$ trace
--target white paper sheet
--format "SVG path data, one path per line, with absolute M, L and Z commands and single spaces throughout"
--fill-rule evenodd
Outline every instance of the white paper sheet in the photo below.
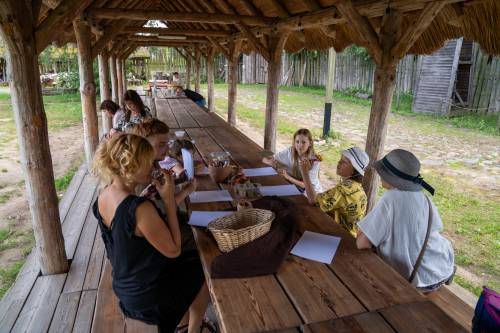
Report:
M 301 193 L 297 188 L 295 185 L 278 185 L 276 186 L 262 186 L 260 189 L 262 195 L 265 196 L 286 196 L 297 195 L 301 195 Z
M 192 153 L 188 150 L 183 148 L 184 149 L 181 149 L 183 160 L 184 169 L 185 169 L 189 180 L 192 180 L 194 177 L 194 164 L 193 157 Z
M 189 222 L 187 222 L 191 225 L 196 226 L 207 227 L 208 223 L 215 219 L 219 217 L 231 215 L 231 214 L 236 213 L 233 211 L 192 211 Z
M 189 195 L 190 201 L 192 203 L 218 202 L 219 201 L 233 201 L 233 199 L 229 192 L 226 190 L 217 190 L 213 191 L 198 191 L 194 192 Z
M 244 172 L 246 176 L 251 177 L 264 176 L 277 175 L 277 173 L 275 169 L 271 167 L 263 167 L 261 168 L 255 168 L 243 169 Z
M 303 258 L 321 262 L 327 264 L 331 264 L 331 263 L 339 245 L 341 238 L 334 236 L 326 235 L 308 231 L 305 231 L 303 235 L 292 249 L 290 253 Z

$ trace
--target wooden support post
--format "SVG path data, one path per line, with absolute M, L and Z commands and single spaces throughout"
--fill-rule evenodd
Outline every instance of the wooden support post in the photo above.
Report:
M 116 64 L 116 60 L 115 56 L 110 56 L 109 59 L 110 74 L 111 82 L 112 99 L 115 103 L 119 103 L 118 83 L 117 72 Z
M 213 47 L 209 49 L 207 59 L 207 76 L 208 90 L 207 94 L 208 106 L 209 112 L 215 112 L 214 88 L 214 62 L 215 50 Z
M 103 52 L 98 55 L 99 71 L 100 96 L 101 103 L 105 100 L 111 100 L 111 94 L 109 80 L 109 67 L 108 56 L 107 52 Z M 103 133 L 108 133 L 112 126 L 112 120 L 108 116 L 106 112 L 102 112 L 101 116 L 102 118 L 102 127 Z
M 187 56 L 186 65 L 186 80 L 185 87 L 186 89 L 190 89 L 191 75 L 192 56 L 191 50 L 188 48 L 186 48 L 186 58 Z
M 96 105 L 96 87 L 93 76 L 93 62 L 91 46 L 91 30 L 89 25 L 81 19 L 75 19 L 73 22 L 78 49 L 78 58 L 80 82 L 80 91 L 81 95 L 83 119 L 84 137 L 84 146 L 87 165 L 90 169 L 94 153 L 97 147 L 99 141 Z
M 279 86 L 281 75 L 281 64 L 282 52 L 289 33 L 285 32 L 286 33 L 275 33 L 269 36 L 269 46 L 270 60 L 268 63 L 268 69 L 267 92 L 266 101 L 265 120 L 264 149 L 269 150 L 274 152 L 276 145 L 276 131 L 278 107 L 278 102 Z
M 198 47 L 196 47 L 195 50 L 195 92 L 199 93 L 200 91 L 200 63 L 201 53 Z
M 335 71 L 336 53 L 333 47 L 329 49 L 328 58 L 328 66 L 327 81 L 325 89 L 325 106 L 324 115 L 323 134 L 323 138 L 329 137 L 330 129 L 331 118 L 333 95 L 333 87 L 334 85 Z
M 123 76 L 122 64 L 121 59 L 117 58 L 115 58 L 116 69 L 117 79 L 117 83 L 118 103 L 121 107 L 122 106 L 124 105 L 123 96 L 125 91 L 123 89 L 123 80 L 122 76 Z
M 124 95 L 127 90 L 127 86 L 126 69 L 126 60 L 123 58 L 119 59 L 121 60 L 122 80 L 122 89 Z
M 240 51 L 241 43 L 241 39 L 232 43 L 230 47 L 230 56 L 228 60 L 228 123 L 233 126 L 237 125 L 236 124 L 236 103 L 237 95 L 238 67 Z
M 34 31 L 35 23 L 32 18 L 39 16 L 32 13 L 31 2 L 11 0 L 0 1 L 0 35 L 6 46 L 10 89 L 20 153 L 20 160 L 23 171 L 40 265 L 43 275 L 64 273 L 68 271 L 68 264 L 62 232 L 50 150 L 46 115 L 43 104 Z

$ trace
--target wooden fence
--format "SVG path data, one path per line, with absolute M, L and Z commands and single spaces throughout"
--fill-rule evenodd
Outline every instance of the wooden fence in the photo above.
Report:
M 499 113 L 500 111 L 500 58 L 486 55 L 478 48 L 473 55 L 474 59 L 473 63 L 474 67 L 472 75 L 473 79 L 471 89 L 471 98 L 468 106 L 464 111 L 472 111 L 484 114 Z

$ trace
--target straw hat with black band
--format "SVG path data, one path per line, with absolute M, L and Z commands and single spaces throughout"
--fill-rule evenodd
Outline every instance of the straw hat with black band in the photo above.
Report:
M 408 191 L 419 191 L 423 188 L 433 195 L 434 195 L 434 188 L 426 182 L 420 175 L 420 162 L 414 154 L 408 151 L 401 149 L 395 149 L 390 152 L 380 160 L 379 160 L 374 163 L 374 167 L 377 171 L 383 180 L 398 189 Z

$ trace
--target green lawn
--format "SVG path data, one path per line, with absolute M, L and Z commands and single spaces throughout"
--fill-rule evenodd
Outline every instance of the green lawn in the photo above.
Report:
M 498 258 L 500 253 L 500 203 L 471 190 L 470 192 L 457 188 L 453 179 L 436 172 L 427 172 L 423 174 L 436 189 L 436 195 L 432 198 L 439 210 L 445 227 L 444 234 L 453 241 L 457 263 L 479 276 L 485 276 L 489 286 L 500 291 L 500 266 Z M 418 129 L 422 135 L 437 131 L 453 136 L 496 135 L 496 123 L 486 122 L 486 117 L 473 118 L 474 122 L 467 118 L 451 118 L 410 114 L 411 98 L 404 95 L 401 99 L 400 109 L 392 121 L 404 122 L 405 126 Z M 313 88 L 281 87 L 279 98 L 280 115 L 277 129 L 280 139 L 289 140 L 299 125 L 294 118 L 304 114 L 312 109 L 324 109 L 323 90 Z M 264 128 L 265 85 L 238 85 L 237 118 L 257 128 Z M 349 117 L 354 121 L 366 121 L 370 111 L 371 101 L 336 92 L 334 92 L 335 111 Z M 335 179 L 335 166 L 340 156 L 341 150 L 351 145 L 348 137 L 333 133 L 335 145 L 328 145 L 320 148 L 324 159 L 322 168 L 330 178 Z M 216 98 L 216 111 L 225 118 L 227 117 L 227 98 Z M 461 277 L 456 281 L 476 294 L 481 288 Z M 216 85 L 216 93 L 220 96 L 227 96 L 227 84 Z M 315 137 L 320 137 L 322 124 L 309 125 Z M 469 127 L 474 130 L 465 132 L 458 127 Z M 475 123 L 489 124 L 481 127 Z

